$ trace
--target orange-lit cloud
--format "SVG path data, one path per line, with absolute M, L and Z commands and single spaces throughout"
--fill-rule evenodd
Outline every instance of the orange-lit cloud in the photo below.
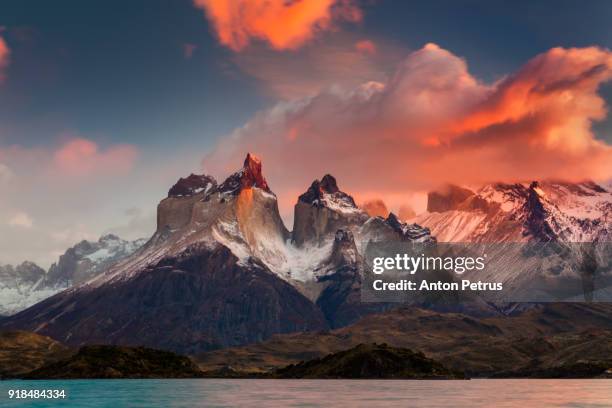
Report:
M 115 175 L 125 173 L 131 169 L 137 156 L 137 151 L 135 147 L 130 145 L 119 145 L 113 146 L 105 150 L 101 150 L 99 146 L 93 141 L 81 138 L 77 138 L 67 142 L 53 154 L 53 164 L 55 169 L 68 176 L 88 176 L 93 174 L 110 175 Z
M 273 189 L 282 195 L 297 184 L 306 186 L 313 179 L 329 172 L 337 176 L 340 186 L 359 197 L 364 190 L 382 198 L 408 191 L 425 191 L 442 183 L 475 184 L 490 182 L 541 179 L 607 179 L 612 177 L 612 147 L 594 136 L 591 124 L 606 117 L 605 100 L 597 93 L 600 85 L 612 79 L 612 52 L 599 48 L 552 49 L 531 59 L 519 70 L 492 84 L 482 83 L 470 73 L 466 61 L 433 43 L 406 56 L 388 81 L 367 83 L 348 91 L 323 91 L 309 98 L 281 103 L 269 110 L 258 114 L 229 138 L 223 139 L 217 149 L 204 160 L 204 169 L 224 171 L 223 163 L 237 163 L 247 150 L 257 152 L 263 159 L 268 179 Z
M 383 200 L 379 199 L 372 199 L 365 202 L 359 205 L 362 209 L 366 211 L 370 216 L 376 216 L 385 217 L 385 218 L 389 215 L 389 211 L 386 205 Z
M 132 170 L 139 153 L 135 146 L 122 144 L 112 145 L 105 149 L 100 148 L 96 142 L 83 138 L 72 137 L 58 146 L 50 146 L 28 147 L 18 145 L 0 146 L 0 181 L 6 183 L 15 181 L 15 185 L 21 185 L 24 178 L 48 178 L 56 182 L 62 183 L 64 179 L 69 178 L 73 181 L 78 177 L 96 178 L 124 174 Z
M 377 53 L 377 47 L 375 43 L 373 41 L 369 40 L 361 40 L 355 43 L 355 49 L 360 52 L 366 54 L 373 55 Z
M 350 0 L 194 0 L 195 6 L 204 10 L 208 19 L 212 25 L 220 43 L 236 51 L 242 50 L 254 39 L 267 42 L 272 48 L 279 50 L 296 49 L 313 38 L 319 32 L 332 29 L 337 21 L 359 21 L 361 17 L 360 9 Z
M 9 63 L 10 50 L 4 38 L 0 37 L 0 83 L 2 83 L 6 78 L 5 74 L 5 70 Z

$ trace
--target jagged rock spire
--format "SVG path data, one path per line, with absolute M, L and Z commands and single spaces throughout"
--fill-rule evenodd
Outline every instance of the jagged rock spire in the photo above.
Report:
M 332 194 L 337 192 L 340 191 L 337 185 L 336 179 L 331 175 L 330 174 L 326 174 L 322 179 L 319 186 L 320 186 L 320 190 L 327 193 Z
M 270 191 L 269 187 L 266 180 L 263 176 L 262 171 L 262 164 L 260 159 L 256 156 L 250 153 L 248 153 L 245 159 L 243 167 L 243 174 L 241 180 L 242 187 L 257 187 L 267 191 Z
M 248 153 L 244 161 L 243 168 L 230 176 L 220 185 L 218 191 L 224 193 L 238 194 L 242 189 L 256 187 L 271 193 L 271 191 L 266 180 L 263 175 L 262 170 L 262 164 L 260 159 L 256 156 L 250 153 Z

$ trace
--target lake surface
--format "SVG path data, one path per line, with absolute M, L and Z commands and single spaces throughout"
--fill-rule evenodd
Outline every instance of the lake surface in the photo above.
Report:
M 518 407 L 612 407 L 612 380 L 494 380 L 438 381 L 342 380 L 247 380 L 188 379 L 184 380 L 84 380 L 62 381 L 0 381 L 0 407 L 72 407 L 87 408 L 110 407 L 114 408 L 129 407 L 163 408 L 168 407 L 225 407 L 229 406 L 280 407 L 317 407 L 322 406 L 363 407 Z M 47 389 L 64 389 L 67 397 L 62 400 L 10 400 L 7 395 L 10 389 L 40 390 Z

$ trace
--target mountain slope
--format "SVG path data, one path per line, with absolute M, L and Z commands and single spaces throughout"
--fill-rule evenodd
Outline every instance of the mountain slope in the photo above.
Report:
M 11 324 L 45 334 L 71 345 L 98 344 L 142 345 L 187 353 L 260 341 L 276 333 L 326 329 L 325 321 L 313 304 L 291 286 L 271 273 L 261 264 L 242 264 L 228 249 L 221 246 L 211 249 L 204 246 L 192 246 L 176 257 L 166 257 L 157 264 L 145 268 L 142 272 L 127 282 L 115 282 L 97 287 L 85 287 L 56 295 L 9 319 Z

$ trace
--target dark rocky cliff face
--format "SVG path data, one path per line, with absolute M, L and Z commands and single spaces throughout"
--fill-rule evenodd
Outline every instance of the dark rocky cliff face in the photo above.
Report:
M 368 314 L 380 312 L 389 309 L 395 305 L 376 303 L 367 303 L 361 302 L 361 274 L 363 266 L 363 259 L 357 250 L 353 234 L 349 231 L 337 230 L 331 255 L 326 268 L 332 272 L 319 278 L 319 282 L 327 285 L 318 298 L 316 304 L 323 312 L 329 325 L 333 328 L 341 327 L 351 324 Z
M 213 250 L 202 247 L 191 247 L 178 257 L 168 258 L 148 268 L 132 280 L 110 284 L 91 290 L 82 290 L 73 294 L 61 293 L 38 304 L 6 321 L 1 327 L 19 327 L 47 335 L 71 345 L 96 344 L 142 345 L 186 353 L 194 353 L 212 349 L 262 341 L 274 334 L 327 329 L 327 323 L 318 308 L 289 284 L 277 277 L 260 264 L 240 265 L 234 255 L 226 248 L 220 246 Z
M 524 213 L 523 233 L 538 242 L 548 242 L 556 240 L 557 237 L 547 220 L 548 214 L 541 201 L 538 192 L 539 184 L 536 182 L 532 182 L 526 194 L 527 196 L 523 207 Z
M 322 310 L 328 323 L 331 328 L 337 328 L 349 325 L 357 321 L 368 314 L 377 313 L 397 307 L 398 304 L 364 302 L 361 301 L 361 279 L 360 272 L 357 266 L 353 265 L 343 265 L 332 274 L 320 278 L 320 281 L 328 284 L 317 300 L 316 304 Z

